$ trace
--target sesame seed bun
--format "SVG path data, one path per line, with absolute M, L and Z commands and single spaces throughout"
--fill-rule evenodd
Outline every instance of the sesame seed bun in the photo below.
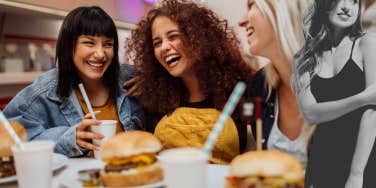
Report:
M 230 170 L 229 177 L 236 177 L 246 179 L 248 178 L 248 184 L 256 179 L 261 182 L 266 182 L 271 179 L 279 179 L 278 183 L 285 185 L 285 184 L 292 185 L 296 187 L 302 187 L 304 183 L 304 173 L 303 168 L 299 161 L 286 153 L 280 151 L 274 150 L 270 150 L 266 151 L 253 151 L 245 153 L 234 158 L 230 165 L 231 165 Z M 241 187 L 239 182 L 233 183 L 235 182 L 227 181 L 226 188 L 234 188 Z
M 155 153 L 161 150 L 162 146 L 159 140 L 152 134 L 148 132 L 142 131 L 126 131 L 128 132 L 123 132 L 116 135 L 110 139 L 105 142 L 102 146 L 102 159 L 108 158 L 121 157 L 127 157 L 137 155 L 144 153 Z

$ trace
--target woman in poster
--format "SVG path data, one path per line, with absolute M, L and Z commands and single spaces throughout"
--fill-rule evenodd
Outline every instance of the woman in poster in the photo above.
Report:
M 376 112 L 367 105 L 376 105 L 375 85 L 376 77 L 374 73 L 376 65 L 373 61 L 376 57 L 376 35 L 363 33 L 360 20 L 361 14 L 361 0 L 314 0 L 304 18 L 304 29 L 305 43 L 301 50 L 295 55 L 294 66 L 294 83 L 300 107 L 305 120 L 310 124 L 318 124 L 310 144 L 305 186 L 310 188 L 341 187 L 355 188 L 362 187 L 364 174 L 364 187 L 374 187 L 376 184 L 370 175 L 374 172 L 375 157 L 370 157 L 376 134 Z

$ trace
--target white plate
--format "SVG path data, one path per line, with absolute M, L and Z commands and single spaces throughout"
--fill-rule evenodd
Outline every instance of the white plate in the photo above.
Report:
M 74 169 L 70 169 L 63 172 L 62 176 L 64 177 L 59 180 L 60 184 L 65 187 L 72 188 L 80 188 L 82 187 L 81 183 L 78 179 L 78 171 L 81 170 L 85 170 L 99 168 L 103 168 L 105 164 L 102 162 L 97 160 L 91 159 L 93 160 L 87 160 L 80 162 L 79 161 L 79 165 L 76 165 Z M 210 164 L 208 165 L 207 166 L 207 187 L 210 188 L 214 187 L 217 188 L 224 188 L 225 183 L 225 179 L 229 172 L 229 166 L 225 165 L 218 165 Z M 142 186 L 132 187 L 133 188 L 151 188 L 162 187 L 165 185 L 163 181 L 151 184 Z
M 101 161 L 96 159 L 87 159 L 84 158 L 80 159 L 76 159 L 77 164 L 62 172 L 58 181 L 62 186 L 69 188 L 80 188 L 83 186 L 82 185 L 78 178 L 79 177 L 78 172 L 81 170 L 98 169 L 103 169 L 105 165 L 106 164 Z M 155 183 L 141 186 L 129 187 L 132 188 L 154 188 L 161 187 L 165 184 L 161 181 Z M 102 185 L 100 188 L 104 188 Z
M 159 181 L 161 182 L 158 182 L 151 184 L 141 186 L 129 187 L 130 188 L 157 188 L 164 187 L 164 185 L 165 185 L 163 181 Z
M 67 164 L 68 160 L 68 157 L 64 155 L 56 153 L 53 154 L 52 165 L 52 170 L 55 171 L 63 167 Z
M 15 175 L 12 176 L 3 178 L 0 178 L 0 184 L 5 183 L 16 181 L 16 179 L 17 179 Z
M 53 153 L 52 164 L 52 170 L 54 171 L 59 169 L 66 165 L 68 161 L 68 158 L 64 155 L 56 153 Z M 0 178 L 0 184 L 2 183 L 6 183 L 15 181 L 17 180 L 16 175 L 15 175 L 8 177 L 4 178 Z
M 82 184 L 77 180 L 74 180 L 70 181 L 64 181 L 60 182 L 63 187 L 72 188 L 82 188 Z M 161 182 L 158 182 L 151 184 L 141 186 L 127 187 L 128 188 L 157 188 L 164 187 L 165 183 L 164 185 L 163 181 L 159 181 Z M 101 186 L 97 187 L 100 188 L 105 188 L 107 187 Z M 107 188 L 109 188 L 108 186 Z

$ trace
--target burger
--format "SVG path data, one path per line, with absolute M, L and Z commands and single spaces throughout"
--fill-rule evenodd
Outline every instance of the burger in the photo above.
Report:
M 302 165 L 293 157 L 280 151 L 272 150 L 270 151 L 253 151 L 245 153 L 234 158 L 230 165 L 230 171 L 229 175 L 226 179 L 226 188 L 304 188 L 304 173 Z
M 151 133 L 140 131 L 128 131 L 117 134 L 102 145 L 102 152 L 101 150 L 102 159 L 106 164 L 104 169 L 100 173 L 101 180 L 104 185 L 113 187 L 117 186 L 121 187 L 145 185 L 163 180 L 163 172 L 157 160 L 156 155 L 162 148 L 160 141 Z
M 11 149 L 11 148 L 15 143 L 13 139 L 3 125 L 0 122 L 0 174 L 0 178 L 2 178 L 15 175 L 16 173 L 13 156 Z M 21 140 L 26 140 L 27 135 L 26 131 L 22 125 L 17 122 L 13 122 L 11 121 L 10 123 L 12 127 Z

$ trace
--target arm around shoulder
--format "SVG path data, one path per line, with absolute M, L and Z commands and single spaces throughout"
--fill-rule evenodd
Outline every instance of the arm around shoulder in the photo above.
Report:
M 307 72 L 303 81 L 309 85 L 301 89 L 297 94 L 298 102 L 303 116 L 307 124 L 312 125 L 321 123 L 333 120 L 341 116 L 361 107 L 367 105 L 367 98 L 364 92 L 357 94 L 347 98 L 333 101 L 323 102 L 317 102 L 311 91 L 310 84 L 310 78 Z
M 134 76 L 137 72 L 136 68 L 132 65 L 131 64 L 123 63 L 122 65 L 121 63 L 120 70 L 120 80 L 123 82 L 129 79 Z

